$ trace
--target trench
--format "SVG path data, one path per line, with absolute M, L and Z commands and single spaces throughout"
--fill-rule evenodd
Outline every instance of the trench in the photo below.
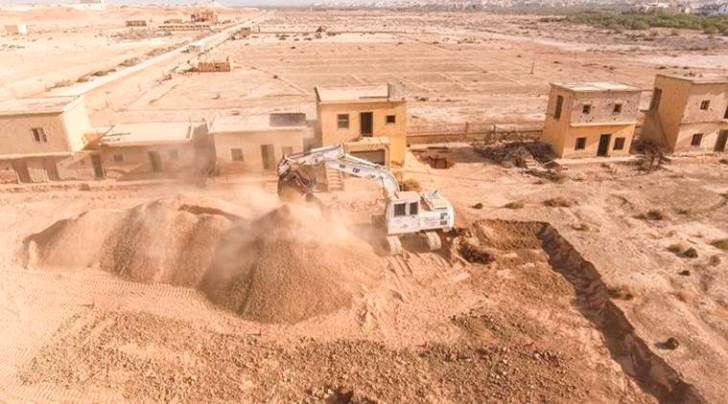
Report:
M 572 284 L 575 290 L 577 308 L 602 334 L 613 359 L 619 363 L 625 373 L 634 379 L 644 391 L 652 395 L 661 403 L 703 403 L 707 402 L 693 385 L 685 381 L 680 373 L 673 368 L 663 359 L 652 351 L 649 345 L 637 335 L 633 326 L 619 307 L 610 299 L 607 287 L 594 265 L 583 257 L 574 246 L 563 237 L 549 224 L 543 223 L 537 235 L 542 242 L 542 246 L 549 258 L 550 267 L 561 275 Z

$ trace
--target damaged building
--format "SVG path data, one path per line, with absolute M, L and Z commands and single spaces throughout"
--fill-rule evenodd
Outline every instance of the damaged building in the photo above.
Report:
M 214 147 L 217 165 L 217 171 L 222 174 L 270 171 L 276 169 L 277 164 L 284 155 L 301 152 L 312 136 L 311 128 L 304 113 L 274 113 L 270 114 L 241 116 L 225 116 L 216 118 L 212 123 L 209 130 Z
M 653 95 L 648 112 L 646 114 L 642 137 L 664 148 L 667 152 L 690 153 L 725 152 L 728 139 L 728 77 L 685 77 L 660 74 L 656 76 Z
M 407 113 L 404 89 L 400 84 L 389 84 L 380 86 L 348 87 L 315 87 L 318 119 L 315 135 L 316 146 L 343 144 L 352 154 L 386 166 L 392 163 L 399 165 L 404 164 L 407 142 Z M 376 140 L 369 140 L 369 138 L 383 138 Z
M 53 181 L 78 177 L 66 163 L 85 148 L 88 141 L 87 135 L 90 131 L 90 125 L 83 97 L 44 97 L 10 100 L 0 103 L 0 176 L 3 182 L 19 182 L 23 183 Z
M 641 90 L 628 84 L 616 82 L 552 82 L 546 113 L 543 135 L 543 140 L 551 146 L 556 156 L 562 158 L 575 158 L 601 156 L 625 156 L 629 154 L 638 118 Z
M 104 130 L 99 142 L 98 149 L 104 172 L 103 177 L 114 178 L 133 179 L 190 175 L 204 170 L 207 163 L 207 157 L 205 140 L 207 129 L 205 123 L 175 122 L 148 122 L 139 123 L 118 124 Z

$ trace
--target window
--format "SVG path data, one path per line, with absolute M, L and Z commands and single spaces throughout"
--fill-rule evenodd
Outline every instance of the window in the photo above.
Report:
M 554 114 L 554 118 L 556 119 L 560 119 L 561 114 L 564 100 L 562 95 L 561 97 L 560 94 L 557 98 Z
M 662 90 L 658 88 L 655 88 L 653 94 L 653 95 L 650 106 L 650 111 L 655 111 L 659 108 Z
M 348 129 L 349 127 L 349 114 L 338 114 L 337 117 L 337 125 L 338 129 Z
M 586 137 L 580 137 L 576 139 L 575 151 L 576 150 L 584 150 L 586 147 Z
M 48 141 L 47 134 L 44 128 L 32 128 L 31 130 L 33 135 L 34 141 L 38 143 L 47 143 Z
M 583 114 L 590 114 L 592 109 L 592 105 L 590 104 L 584 104 L 582 110 Z
M 398 204 L 394 204 L 394 217 L 399 217 L 406 216 L 406 203 L 396 203 Z
M 703 110 L 708 110 L 710 105 L 710 101 L 708 100 L 703 100 L 700 105 L 700 109 Z
M 395 124 L 396 122 L 396 115 L 387 115 L 386 118 L 386 123 L 389 124 Z
M 174 149 L 168 151 L 168 155 L 171 160 L 178 160 L 179 156 L 178 150 Z
M 244 161 L 242 150 L 238 148 L 234 148 L 230 150 L 231 156 L 231 160 L 240 162 Z
M 613 112 L 615 114 L 620 114 L 622 111 L 622 104 L 620 103 L 614 105 Z
M 412 215 L 417 215 L 419 206 L 418 202 L 412 202 L 411 204 L 410 202 L 409 214 Z
M 124 160 L 124 158 L 122 154 L 114 154 L 113 159 L 114 162 L 123 162 Z
M 696 146 L 696 147 L 701 145 L 703 134 L 701 133 L 697 133 L 692 136 L 691 143 L 692 146 Z
M 614 144 L 613 149 L 616 150 L 623 150 L 624 148 L 625 142 L 625 138 L 623 137 L 616 137 L 614 140 Z
M 728 119 L 728 107 L 726 107 L 726 110 L 724 115 L 724 119 Z
M 293 154 L 293 148 L 289 146 L 283 146 L 282 149 L 282 154 L 283 156 L 287 156 Z

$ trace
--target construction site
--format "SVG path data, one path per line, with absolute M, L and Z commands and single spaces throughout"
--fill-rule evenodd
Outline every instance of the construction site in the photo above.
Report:
M 27 32 L 0 37 L 0 282 L 0 402 L 302 402 L 306 403 L 449 402 L 723 403 L 728 395 L 728 68 L 727 40 L 688 30 L 639 36 L 568 23 L 540 15 L 418 11 L 213 8 L 103 5 L 105 12 L 58 7 L 0 8 L 0 25 L 27 25 Z

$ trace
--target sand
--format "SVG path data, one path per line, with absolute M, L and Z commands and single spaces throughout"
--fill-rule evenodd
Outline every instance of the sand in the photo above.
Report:
M 323 217 L 315 206 L 284 206 L 254 220 L 244 219 L 226 210 L 226 206 L 220 201 L 190 198 L 167 198 L 146 203 L 127 210 L 91 210 L 74 217 L 56 222 L 48 228 L 24 239 L 23 260 L 27 267 L 52 271 L 94 268 L 113 273 L 125 279 L 143 283 L 161 283 L 201 289 L 212 302 L 237 313 L 245 319 L 268 323 L 293 323 L 351 306 L 353 299 L 377 283 L 381 276 L 383 262 L 366 242 L 352 234 L 343 223 L 332 217 Z

